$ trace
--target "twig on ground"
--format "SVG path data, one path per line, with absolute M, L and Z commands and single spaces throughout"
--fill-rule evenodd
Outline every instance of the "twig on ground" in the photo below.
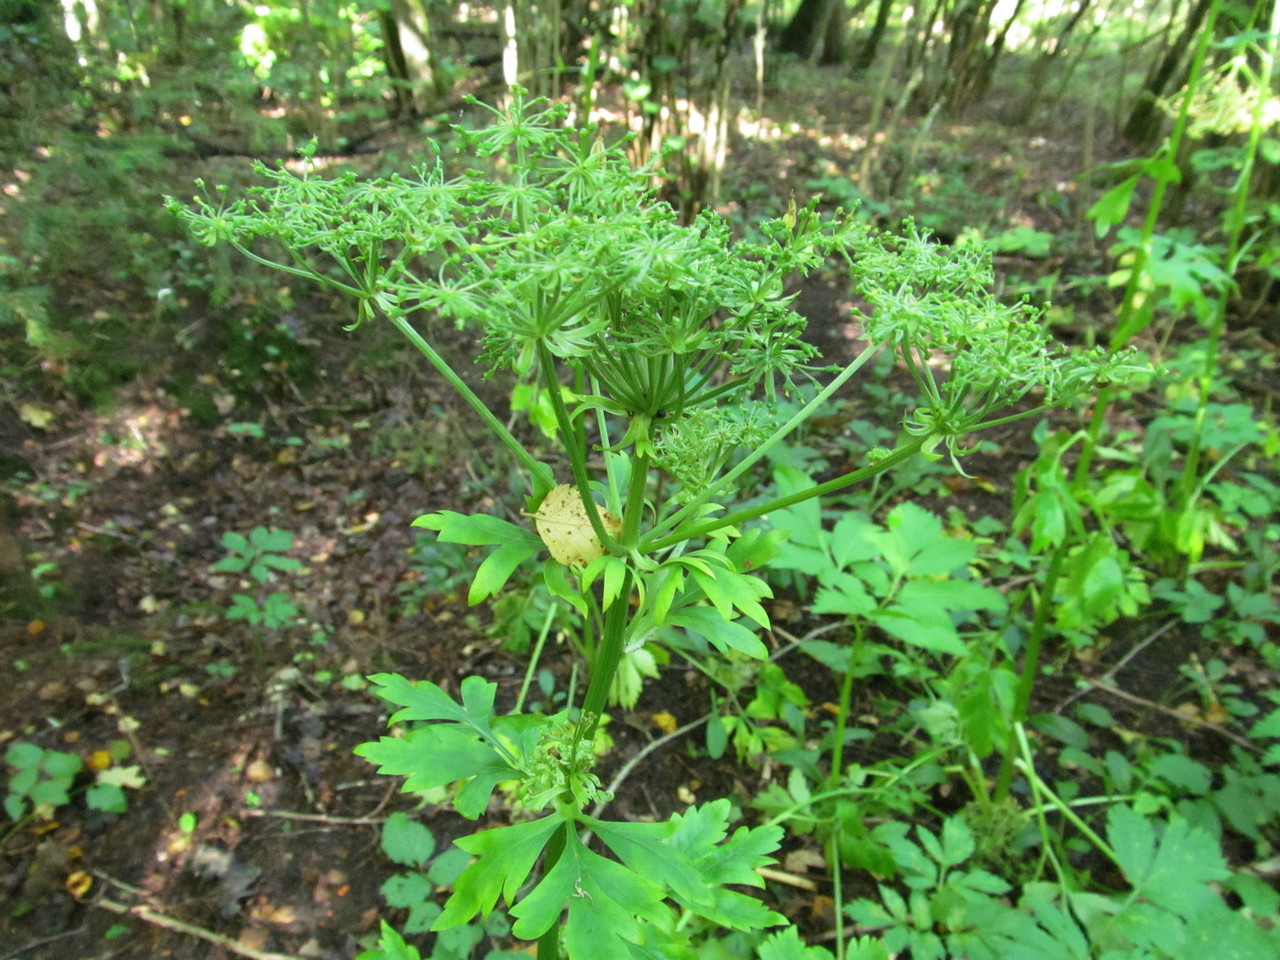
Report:
M 1148 646 L 1161 637 L 1181 621 L 1175 618 L 1166 622 L 1138 643 L 1120 660 L 1106 671 L 1100 679 L 1102 683 L 1110 684 L 1115 682 L 1115 675 Z M 1060 713 L 1086 693 L 1087 687 L 1081 687 L 1058 707 L 1055 712 Z
M 1128 692 L 1098 680 L 1088 680 L 1087 683 L 1093 688 L 1132 703 L 1152 709 L 1185 723 L 1213 731 L 1255 754 L 1263 752 L 1258 745 L 1232 732 L 1219 724 L 1197 718 L 1161 704 Z
M 113 901 L 105 897 L 99 897 L 92 904 L 116 914 L 135 917 L 155 926 L 202 940 L 220 947 L 228 952 L 255 960 L 305 960 L 299 956 L 259 950 L 245 945 L 230 937 L 176 919 L 144 905 L 131 906 Z
M 374 815 L 351 817 L 336 816 L 281 810 L 248 809 L 242 812 L 243 817 L 275 818 L 314 822 L 332 825 L 376 825 L 384 823 L 387 818 Z
M 799 876 L 795 874 L 766 867 L 756 867 L 756 873 L 765 879 L 778 882 L 808 891 L 815 891 L 819 888 L 814 881 L 808 878 Z
M 71 930 L 62 932 L 33 940 L 22 946 L 17 948 L 14 952 L 14 956 L 18 956 L 28 951 L 57 941 L 66 938 L 79 935 L 85 932 L 85 927 L 81 926 Z

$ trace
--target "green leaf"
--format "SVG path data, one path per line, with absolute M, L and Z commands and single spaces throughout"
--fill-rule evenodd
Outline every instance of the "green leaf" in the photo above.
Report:
M 895 604 L 887 609 L 878 609 L 870 614 L 870 618 L 887 633 L 915 646 L 935 652 L 961 656 L 966 653 L 966 649 L 946 609 L 915 605 Z
M 262 527 L 252 529 L 249 540 L 259 552 L 279 553 L 291 549 L 295 538 L 292 533 L 286 530 L 268 530 Z
M 127 811 L 127 799 L 123 790 L 119 786 L 112 784 L 98 783 L 89 787 L 85 794 L 86 802 L 90 809 L 111 813 L 123 813 Z
M 50 777 L 68 782 L 84 767 L 81 759 L 76 755 L 64 752 L 51 750 L 45 752 L 42 762 L 42 767 Z
M 939 862 L 944 866 L 955 866 L 964 862 L 974 853 L 975 843 L 972 831 L 964 819 L 960 817 L 950 817 L 942 825 Z
M 769 619 L 758 597 L 771 595 L 768 585 L 757 577 L 741 574 L 725 567 L 717 567 L 711 574 L 696 567 L 691 567 L 690 572 L 694 580 L 724 619 L 729 622 L 736 618 L 736 609 L 766 630 L 769 626 Z
M 1095 220 L 1095 234 L 1101 239 L 1114 226 L 1124 221 L 1127 215 L 1134 191 L 1141 178 L 1140 173 L 1123 181 L 1109 190 L 1092 205 L 1086 214 L 1087 218 Z
M 367 950 L 356 956 L 356 960 L 421 960 L 421 955 L 416 948 L 406 943 L 401 935 L 385 921 L 380 921 L 381 933 L 376 950 Z
M 552 559 L 548 559 L 543 566 L 543 576 L 549 592 L 554 597 L 565 600 L 581 615 L 585 617 L 588 613 L 587 603 L 580 590 L 570 585 L 566 576 L 567 567 Z
M 409 910 L 409 915 L 404 924 L 405 933 L 415 934 L 428 931 L 441 912 L 441 908 L 430 899 L 434 891 L 430 882 L 420 873 L 394 875 L 383 883 L 380 889 L 381 894 L 390 906 Z
M 59 807 L 69 802 L 69 795 L 67 791 L 67 785 L 57 780 L 45 780 L 36 784 L 27 794 L 35 804 L 45 804 L 52 807 Z
M 438 531 L 438 539 L 443 542 L 477 546 L 495 545 L 500 548 L 487 557 L 477 570 L 468 595 L 468 603 L 474 605 L 499 591 L 505 584 L 517 566 L 525 560 L 538 554 L 544 547 L 542 540 L 532 532 L 500 518 L 485 514 L 465 515 L 449 510 L 417 517 L 410 525 Z
M 476 833 L 456 841 L 457 846 L 479 858 L 459 875 L 454 885 L 454 892 L 446 903 L 444 911 L 432 928 L 439 930 L 467 922 L 477 913 L 490 914 L 500 894 L 511 905 L 544 847 L 555 831 L 564 825 L 560 817 L 550 816 L 535 821 Z
M 444 888 L 452 886 L 471 861 L 470 854 L 458 847 L 453 847 L 443 852 L 432 861 L 426 873 L 427 878 L 436 886 Z
M 261 559 L 262 563 L 267 566 L 274 569 L 287 572 L 300 570 L 304 569 L 304 565 L 300 561 L 293 557 L 273 554 L 266 554 Z
M 723 756 L 728 744 L 728 731 L 720 713 L 716 710 L 710 716 L 707 726 L 706 739 L 708 754 L 712 759 L 718 759 Z
M 390 815 L 384 824 L 381 835 L 381 847 L 389 858 L 399 864 L 419 869 L 429 860 L 435 851 L 436 841 L 430 830 L 423 824 L 409 819 L 405 813 L 398 811 Z
M 763 940 L 758 949 L 758 960 L 829 960 L 832 956 L 831 951 L 819 946 L 808 946 L 801 940 L 796 927 L 789 927 L 784 930 L 773 934 Z
M 45 751 L 37 745 L 27 742 L 18 742 L 9 747 L 5 757 L 7 763 L 16 768 L 22 769 L 37 768 L 44 757 Z
M 710 607 L 690 606 L 668 615 L 667 623 L 684 627 L 688 630 L 703 637 L 724 654 L 733 649 L 760 660 L 768 659 L 768 649 L 754 632 L 740 623 L 724 619 L 717 610 Z
M 1230 874 L 1217 841 L 1207 832 L 1190 826 L 1186 820 L 1176 819 L 1169 822 L 1157 845 L 1153 823 L 1127 806 L 1117 805 L 1109 809 L 1107 835 L 1122 869 L 1137 894 L 1179 915 L 1190 916 L 1217 897 L 1207 884 L 1227 878 Z
M 401 788 L 403 792 L 420 792 L 468 778 L 474 778 L 455 797 L 454 804 L 460 814 L 474 820 L 484 812 L 493 787 L 502 780 L 518 778 L 521 774 L 508 764 L 491 745 L 468 730 L 452 725 L 438 724 L 410 731 L 403 739 L 383 737 L 378 741 L 359 745 L 354 752 L 378 766 L 378 773 L 407 778 Z
M 1150 772 L 1171 785 L 1196 795 L 1204 795 L 1210 790 L 1212 783 L 1212 775 L 1208 768 L 1196 761 L 1182 754 L 1166 753 L 1155 758 L 1149 765 Z
M 584 818 L 584 821 L 619 858 L 622 862 L 640 875 L 661 878 L 677 899 L 696 912 L 699 906 L 712 906 L 713 900 L 707 880 L 684 853 L 663 842 L 674 832 L 675 823 L 620 823 Z
M 662 926 L 670 925 L 670 913 L 663 903 L 664 890 L 661 885 L 591 851 L 575 838 L 570 839 L 556 864 L 531 893 L 512 908 L 510 913 L 518 918 L 512 929 L 513 934 L 523 939 L 537 939 L 557 922 L 567 902 L 570 911 L 564 926 L 564 936 L 570 960 L 633 960 L 627 943 L 638 944 L 645 938 L 640 924 L 642 920 Z
M 220 542 L 224 548 L 246 557 L 251 556 L 254 551 L 250 548 L 248 539 L 236 531 L 226 531 L 222 536 Z
M 868 592 L 862 580 L 854 575 L 842 571 L 831 574 L 824 578 L 824 586 L 819 589 L 814 597 L 813 612 L 820 614 L 837 614 L 853 619 L 865 616 L 875 609 L 877 602 Z
M 367 678 L 380 689 L 374 691 L 380 698 L 403 707 L 392 715 L 388 722 L 391 725 L 418 720 L 445 720 L 471 726 L 484 735 L 490 735 L 490 722 L 493 716 L 497 684 L 476 676 L 468 676 L 461 684 L 462 704 L 457 703 L 437 685 L 429 681 L 414 683 L 398 674 L 375 674 Z

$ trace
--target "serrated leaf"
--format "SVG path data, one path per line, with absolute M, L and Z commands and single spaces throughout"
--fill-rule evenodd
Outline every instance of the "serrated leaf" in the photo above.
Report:
M 1204 765 L 1182 754 L 1166 753 L 1158 756 L 1149 765 L 1149 772 L 1170 784 L 1195 795 L 1202 795 L 1208 792 L 1212 784 L 1212 774 Z
M 814 596 L 813 613 L 824 614 L 835 614 L 855 619 L 866 615 L 876 608 L 877 602 L 868 592 L 862 580 L 853 574 L 841 571 L 829 575 L 823 578 L 823 585 Z
M 59 751 L 46 751 L 41 762 L 42 767 L 50 777 L 69 780 L 79 773 L 83 766 L 82 760 L 77 755 Z
M 684 853 L 664 842 L 675 830 L 675 823 L 620 823 L 584 818 L 584 821 L 619 858 L 626 865 L 641 875 L 661 878 L 677 899 L 696 911 L 699 906 L 710 906 L 713 901 L 708 880 L 695 866 Z
M 1100 239 L 1114 226 L 1122 222 L 1127 216 L 1133 193 L 1140 179 L 1140 175 L 1134 175 L 1109 190 L 1092 205 L 1086 214 L 1087 218 L 1094 220 L 1096 234 Z
M 570 909 L 564 925 L 564 936 L 570 960 L 631 960 L 632 954 L 626 943 L 638 943 L 644 940 L 639 921 L 662 924 L 669 921 L 669 912 L 663 903 L 664 891 L 661 885 L 591 851 L 573 837 L 569 841 L 556 864 L 531 893 L 509 911 L 517 920 L 512 929 L 513 934 L 523 939 L 537 939 L 557 922 L 566 903 Z
M 1107 835 L 1122 869 L 1137 894 L 1182 916 L 1191 916 L 1207 902 L 1217 898 L 1207 884 L 1227 878 L 1230 874 L 1217 841 L 1205 831 L 1192 827 L 1183 818 L 1170 821 L 1157 845 L 1152 822 L 1125 805 L 1115 805 L 1109 810 Z
M 253 551 L 250 549 L 248 539 L 240 533 L 233 531 L 225 531 L 221 538 L 220 542 L 223 547 L 238 554 L 245 555 L 251 555 Z
M 499 546 L 498 550 L 488 556 L 477 570 L 468 595 L 468 602 L 474 605 L 501 589 L 517 566 L 543 549 L 543 542 L 533 533 L 503 519 L 485 514 L 465 515 L 450 510 L 417 517 L 410 525 L 435 530 L 439 541 L 476 546 Z
M 355 960 L 421 960 L 421 956 L 418 950 L 405 942 L 402 936 L 398 933 L 385 921 L 380 921 L 381 929 L 377 949 L 363 952 L 357 956 Z
M 433 926 L 436 931 L 467 922 L 478 913 L 488 915 L 501 895 L 511 904 L 552 834 L 564 824 L 559 817 L 550 816 L 531 822 L 479 832 L 455 841 L 457 846 L 478 858 L 458 876 L 454 884 L 454 892 L 446 903 L 443 913 Z
M 951 817 L 943 822 L 941 833 L 941 842 L 939 862 L 946 866 L 955 866 L 965 862 L 975 851 L 975 842 L 972 831 L 966 821 L 960 817 Z
M 768 649 L 753 631 L 740 623 L 726 620 L 712 607 L 685 607 L 667 617 L 667 623 L 682 626 L 690 631 L 703 637 L 721 652 L 725 653 L 733 649 L 760 660 L 768 659 Z
M 64 785 L 58 781 L 46 780 L 36 784 L 27 794 L 34 803 L 57 807 L 69 802 L 69 795 Z
M 801 940 L 795 927 L 789 927 L 784 930 L 773 934 L 763 940 L 758 949 L 759 960 L 830 960 L 832 953 L 821 946 L 808 946 Z
M 436 841 L 431 831 L 424 824 L 411 820 L 405 813 L 398 811 L 390 815 L 383 826 L 380 843 L 382 849 L 391 860 L 399 864 L 419 869 L 429 860 L 435 851 Z
M 961 656 L 966 653 L 966 649 L 948 614 L 945 610 L 913 606 L 909 608 L 901 604 L 895 604 L 888 608 L 875 611 L 870 617 L 883 631 L 908 643 L 931 651 Z
M 433 859 L 425 875 L 437 887 L 446 888 L 452 886 L 460 875 L 471 862 L 471 855 L 457 847 L 452 847 Z
M 392 725 L 411 721 L 426 720 L 443 720 L 468 725 L 485 734 L 490 733 L 490 722 L 493 716 L 497 684 L 476 676 L 469 676 L 461 683 L 462 705 L 454 700 L 437 685 L 429 681 L 414 683 L 399 674 L 375 674 L 367 678 L 380 689 L 374 691 L 381 699 L 404 708 L 395 712 L 389 720 Z
M 360 744 L 354 752 L 378 766 L 378 773 L 407 778 L 401 788 L 403 792 L 420 792 L 473 777 L 455 799 L 455 806 L 463 816 L 473 820 L 483 813 L 492 790 L 498 782 L 521 776 L 489 744 L 468 730 L 452 725 L 437 724 L 411 731 L 402 739 L 383 737 L 376 742 Z

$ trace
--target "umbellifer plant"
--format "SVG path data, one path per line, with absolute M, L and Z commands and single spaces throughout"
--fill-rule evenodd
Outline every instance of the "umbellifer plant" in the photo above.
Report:
M 727 799 L 691 808 L 663 823 L 609 822 L 585 812 L 609 798 L 593 772 L 593 736 L 625 652 L 642 647 L 660 628 L 680 629 L 700 648 L 765 656 L 767 586 L 758 576 L 783 534 L 744 524 L 787 505 L 865 481 L 916 455 L 957 457 L 964 434 L 1059 405 L 1129 372 L 1128 360 L 1060 352 L 1028 305 L 1004 306 L 990 295 L 990 259 L 977 248 L 938 248 L 913 229 L 895 239 L 844 216 L 824 220 L 812 204 L 763 225 L 761 242 L 734 240 L 724 219 L 707 212 L 688 227 L 652 195 L 650 171 L 637 171 L 594 130 L 567 130 L 562 109 L 516 93 L 482 130 L 457 134 L 484 163 L 450 178 L 440 161 L 405 177 L 371 180 L 258 167 L 270 184 L 235 202 L 169 203 L 202 242 L 230 244 L 250 258 L 350 295 L 358 302 L 356 325 L 377 318 L 398 328 L 500 438 L 528 474 L 527 527 L 492 516 L 441 510 L 414 521 L 450 542 L 494 547 L 475 573 L 469 599 L 476 603 L 500 591 L 517 566 L 550 550 L 542 568 L 550 591 L 579 610 L 590 636 L 589 682 L 581 703 L 555 716 L 497 714 L 494 682 L 466 677 L 456 700 L 437 684 L 385 673 L 371 678 L 383 699 L 399 707 L 390 724 L 418 723 L 406 736 L 364 744 L 357 751 L 413 791 L 450 786 L 453 807 L 470 820 L 483 815 L 497 784 L 516 780 L 518 801 L 538 817 L 457 840 L 476 860 L 459 876 L 435 930 L 462 924 L 506 899 L 518 937 L 539 940 L 538 957 L 589 960 L 674 955 L 688 934 L 681 910 L 726 927 L 753 930 L 784 919 L 730 885 L 753 884 L 781 838 L 779 827 L 729 829 Z M 893 349 L 920 384 L 922 400 L 905 415 L 903 441 L 893 450 L 871 450 L 859 469 L 771 503 L 733 509 L 738 479 L 843 386 L 881 349 Z M 414 326 L 415 314 L 441 316 L 483 334 L 481 362 L 538 383 L 554 413 L 565 474 L 534 458 Z M 845 258 L 870 311 L 863 323 L 866 348 L 843 369 L 820 371 L 784 285 L 835 255 Z M 818 384 L 817 396 L 784 422 L 771 402 L 803 380 Z M 935 376 L 938 356 L 950 358 L 946 379 Z M 280 262 L 261 253 L 267 247 L 287 252 Z M 602 451 L 603 468 L 592 473 L 593 454 Z

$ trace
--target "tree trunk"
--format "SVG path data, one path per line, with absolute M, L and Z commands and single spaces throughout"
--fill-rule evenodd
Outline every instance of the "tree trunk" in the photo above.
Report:
M 830 4 L 823 36 L 823 41 L 820 62 L 825 65 L 834 65 L 843 64 L 847 58 L 847 30 L 849 14 L 843 0 L 835 0 Z
M 1163 59 L 1141 92 L 1122 133 L 1126 139 L 1136 144 L 1151 144 L 1159 134 L 1161 123 L 1157 106 L 1158 98 L 1166 92 L 1166 87 L 1186 54 L 1195 47 L 1194 40 L 1210 7 L 1216 0 L 1198 0 L 1190 13 L 1185 27 L 1180 37 L 1166 51 Z
M 855 65 L 855 70 L 867 70 L 873 65 L 881 42 L 887 28 L 887 24 L 894 0 L 880 0 L 877 10 L 876 18 L 871 33 L 861 47 Z
M 843 6 L 843 0 L 803 0 L 790 22 L 779 37 L 778 48 L 779 52 L 795 54 L 805 60 L 811 59 L 818 50 L 819 44 L 824 38 L 828 21 L 837 5 Z

